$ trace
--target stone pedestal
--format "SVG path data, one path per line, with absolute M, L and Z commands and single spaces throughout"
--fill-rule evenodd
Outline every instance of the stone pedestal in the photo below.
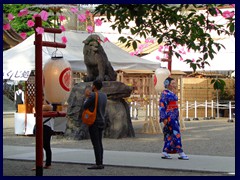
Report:
M 129 97 L 132 91 L 132 87 L 130 87 L 120 82 L 114 81 L 103 81 L 103 86 L 101 90 L 102 92 L 106 93 L 107 97 L 108 97 L 106 111 L 106 116 L 105 118 L 106 122 L 106 126 L 104 130 L 104 137 L 111 138 L 136 137 L 135 135 L 131 120 L 129 108 L 128 104 L 125 102 L 124 98 Z M 83 111 L 83 103 L 85 99 L 84 90 L 87 85 L 92 85 L 92 82 L 84 82 L 77 84 L 73 87 L 70 95 L 68 100 L 68 104 L 67 115 L 68 121 L 66 126 L 65 137 L 78 140 L 84 139 L 89 139 L 88 126 L 83 124 L 81 119 L 81 115 Z

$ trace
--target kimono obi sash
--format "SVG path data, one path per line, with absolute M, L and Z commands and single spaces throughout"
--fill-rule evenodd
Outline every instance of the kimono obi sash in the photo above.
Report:
M 167 111 L 178 108 L 178 106 L 177 101 L 170 101 L 168 105 L 167 106 Z

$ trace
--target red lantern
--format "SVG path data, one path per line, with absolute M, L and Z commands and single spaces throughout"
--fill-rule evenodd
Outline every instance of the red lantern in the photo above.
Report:
M 159 92 L 163 91 L 164 89 L 164 80 L 170 75 L 170 71 L 168 69 L 164 68 L 159 68 L 157 69 L 156 70 L 154 76 L 154 86 L 156 91 Z
M 69 96 L 72 85 L 72 75 L 71 66 L 69 62 L 65 60 L 61 57 L 53 57 L 44 65 L 43 72 L 43 81 L 44 93 L 46 100 L 53 104 L 61 104 L 67 101 L 67 100 Z

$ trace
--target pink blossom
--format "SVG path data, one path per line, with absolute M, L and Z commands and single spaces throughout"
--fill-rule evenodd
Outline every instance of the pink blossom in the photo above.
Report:
M 64 21 L 65 19 L 66 21 L 66 17 L 62 15 L 60 15 L 59 18 L 60 22 Z
M 22 39 L 26 39 L 27 35 L 25 32 L 21 32 L 23 33 L 20 33 L 20 35 Z
M 4 24 L 3 26 L 3 30 L 10 30 L 11 28 L 10 24 L 8 23 L 9 24 Z
M 181 54 L 186 54 L 185 50 L 183 49 L 185 48 L 181 48 L 181 50 L 177 51 Z
M 129 54 L 132 56 L 136 55 L 135 54 L 135 52 L 130 52 Z
M 30 20 L 28 20 L 27 23 L 28 27 L 33 27 L 35 25 L 34 21 Z
M 67 39 L 66 36 L 63 36 L 62 39 L 62 43 L 66 44 L 67 43 Z
M 105 43 L 106 42 L 110 42 L 108 38 L 106 37 L 105 37 L 103 42 Z
M 163 46 L 161 44 L 158 49 L 159 52 L 162 52 Z
M 14 17 L 10 12 L 8 15 L 8 20 L 10 21 L 14 19 Z
M 95 22 L 96 26 L 101 26 L 102 24 L 102 22 L 99 18 L 95 20 Z
M 195 62 L 195 59 L 192 59 L 192 62 Z
M 89 33 L 93 33 L 93 27 L 91 26 L 87 26 L 87 32 Z
M 36 31 L 38 35 L 40 34 L 43 34 L 44 32 L 44 28 L 40 27 L 38 27 L 37 26 Z
M 62 25 L 61 24 L 60 28 L 62 31 L 66 31 L 65 27 Z
M 169 49 L 169 47 L 168 46 L 164 46 L 164 51 L 168 51 Z
M 143 50 L 145 48 L 144 44 L 140 44 L 138 48 L 139 50 Z
M 224 18 L 231 18 L 235 15 L 234 11 L 231 12 L 227 10 L 223 12 L 222 15 Z
M 34 19 L 38 16 L 39 16 L 39 14 L 35 14 L 31 17 Z
M 88 10 L 85 11 L 86 16 L 88 16 L 92 13 Z
M 182 59 L 184 58 L 180 57 L 180 61 L 184 60 Z
M 85 22 L 86 21 L 86 17 L 85 14 L 79 14 L 78 16 L 78 20 L 81 22 Z
M 160 57 L 158 56 L 155 57 L 157 58 L 155 59 L 160 60 Z
M 70 11 L 75 14 L 77 14 L 78 10 L 77 8 L 70 8 Z
M 230 7 L 235 8 L 235 4 L 230 4 Z
M 215 9 L 217 14 L 213 16 L 217 16 L 219 13 L 219 11 L 216 7 Z
M 136 55 L 141 54 L 143 50 L 141 49 L 139 49 L 135 51 L 135 53 Z
M 146 39 L 145 42 L 148 43 L 152 43 L 153 45 L 154 41 L 153 39 Z
M 99 38 L 97 39 L 99 43 L 104 42 L 100 39 L 102 38 Z
M 18 14 L 19 17 L 26 16 L 28 13 L 28 9 L 22 9 L 24 10 L 20 10 L 20 12 Z
M 41 18 L 43 21 L 47 21 L 48 17 L 48 12 L 47 12 L 43 10 L 40 12 Z

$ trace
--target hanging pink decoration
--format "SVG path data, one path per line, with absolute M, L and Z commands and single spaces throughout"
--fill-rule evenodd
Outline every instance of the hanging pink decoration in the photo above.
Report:
M 93 33 L 93 27 L 91 26 L 87 26 L 87 29 L 88 33 Z
M 62 58 L 52 58 L 46 63 L 45 64 L 43 70 L 43 83 L 44 93 L 47 101 L 48 101 L 53 104 L 56 103 L 56 104 L 60 104 L 66 102 L 70 94 L 70 92 L 72 84 L 72 72 L 70 63 Z
M 63 36 L 62 39 L 62 43 L 66 44 L 67 43 L 67 39 L 66 36 Z
M 35 25 L 34 21 L 30 20 L 27 21 L 27 26 L 29 27 L 33 27 Z
M 26 39 L 27 35 L 25 32 L 21 32 L 23 33 L 20 33 L 20 35 L 22 39 Z
M 153 45 L 154 41 L 153 39 L 152 39 L 145 39 L 145 43 L 152 43 Z
M 105 37 L 103 42 L 105 43 L 106 42 L 110 42 L 108 38 L 106 37 Z
M 22 9 L 24 10 L 20 10 L 19 14 L 18 12 L 18 17 L 26 16 L 28 13 L 28 9 Z
M 215 9 L 217 14 L 213 16 L 215 16 L 215 17 L 219 15 L 219 11 L 216 7 Z
M 162 52 L 163 46 L 161 44 L 158 49 L 159 52 Z
M 62 31 L 66 31 L 66 30 L 65 26 L 61 25 L 60 28 Z
M 10 12 L 8 15 L 8 20 L 10 21 L 14 19 L 14 17 Z
M 47 12 L 43 10 L 40 12 L 41 19 L 44 21 L 47 21 L 48 17 L 48 12 Z
M 235 14 L 233 11 L 231 12 L 227 10 L 223 12 L 222 15 L 224 18 L 232 18 Z
M 44 28 L 40 27 L 37 27 L 36 30 L 38 35 L 41 34 L 45 33 L 44 32 Z
M 86 21 L 86 17 L 85 14 L 79 14 L 78 16 L 78 20 L 81 22 L 85 22 Z
M 132 56 L 133 56 L 137 53 L 133 52 L 128 53 Z
M 10 30 L 11 28 L 10 24 L 9 23 L 4 25 L 3 26 L 3 30 Z
M 60 15 L 59 18 L 60 22 L 64 21 L 65 19 L 66 21 L 66 17 L 62 15 Z
M 101 26 L 102 24 L 102 22 L 99 18 L 95 20 L 95 22 L 96 26 Z
M 92 13 L 88 10 L 85 11 L 86 16 L 88 16 Z
M 75 14 L 77 14 L 78 10 L 77 8 L 70 8 L 70 11 Z

